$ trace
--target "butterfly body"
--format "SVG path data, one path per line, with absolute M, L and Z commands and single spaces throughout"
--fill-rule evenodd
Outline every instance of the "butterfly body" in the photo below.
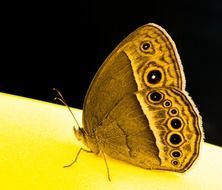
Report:
M 183 69 L 174 43 L 165 30 L 155 24 L 148 24 L 139 28 L 123 40 L 113 51 L 104 62 L 95 76 L 89 88 L 85 99 L 83 111 L 83 128 L 75 129 L 75 133 L 78 139 L 83 141 L 96 155 L 102 152 L 116 159 L 122 160 L 144 168 L 184 172 L 189 169 L 197 158 L 199 154 L 200 145 L 203 139 L 201 118 L 197 109 L 194 103 L 185 90 L 185 79 Z

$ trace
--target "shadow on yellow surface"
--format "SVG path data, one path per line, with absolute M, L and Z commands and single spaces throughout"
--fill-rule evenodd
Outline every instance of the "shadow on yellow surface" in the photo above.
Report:
M 111 176 L 112 182 L 108 182 L 105 164 L 103 158 L 90 153 L 82 152 L 77 162 L 71 167 L 67 168 L 63 168 L 63 166 L 72 162 L 79 149 L 82 145 L 75 139 L 72 128 L 74 124 L 73 119 L 68 112 L 66 107 L 41 101 L 26 98 L 2 93 L 0 93 L 0 136 L 1 140 L 0 147 L 0 189 L 4 190 L 13 189 L 25 189 L 68 190 L 105 190 L 113 189 L 124 190 L 171 189 L 193 189 L 197 190 L 202 189 L 213 190 L 222 189 L 221 177 L 222 175 L 222 148 L 210 144 L 204 143 L 201 153 L 200 158 L 190 171 L 184 174 L 162 171 L 155 171 L 147 170 L 107 157 Z M 72 109 L 80 124 L 82 110 Z

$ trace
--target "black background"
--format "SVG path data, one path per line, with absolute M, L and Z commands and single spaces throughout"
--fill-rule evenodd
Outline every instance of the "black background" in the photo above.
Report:
M 222 1 L 218 0 L 188 1 L 107 1 L 90 1 L 72 2 L 72 4 L 59 3 L 40 3 L 8 4 L 4 6 L 1 18 L 1 48 L 0 91 L 55 103 L 53 100 L 55 94 L 52 90 L 53 86 L 60 90 L 71 107 L 82 108 L 85 94 L 90 83 L 94 75 L 104 60 L 117 44 L 131 32 L 141 25 L 151 22 L 156 23 L 166 29 L 176 43 L 184 68 L 187 81 L 187 90 L 194 100 L 203 118 L 203 126 L 205 131 L 206 141 L 215 144 L 222 146 L 221 130 L 222 86 L 221 62 L 222 48 Z

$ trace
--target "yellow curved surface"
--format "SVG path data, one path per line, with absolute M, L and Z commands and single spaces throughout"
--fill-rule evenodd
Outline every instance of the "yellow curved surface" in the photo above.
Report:
M 184 174 L 162 171 L 155 171 L 147 170 L 107 157 L 112 182 L 108 182 L 105 164 L 103 158 L 90 153 L 84 152 L 81 153 L 77 162 L 72 167 L 66 168 L 62 167 L 71 162 L 82 145 L 75 139 L 72 128 L 74 124 L 73 118 L 71 116 L 66 107 L 55 104 L 7 94 L 0 92 L 0 184 L 0 189 L 5 190 L 12 189 L 21 190 L 38 190 L 42 189 L 51 190 L 124 190 L 167 190 L 171 190 L 175 189 L 186 190 L 192 189 L 197 190 L 211 189 L 212 190 L 222 189 L 222 148 L 210 144 L 204 143 L 201 153 L 200 158 L 196 163 L 191 170 Z M 81 122 L 81 110 L 72 109 L 80 124 Z

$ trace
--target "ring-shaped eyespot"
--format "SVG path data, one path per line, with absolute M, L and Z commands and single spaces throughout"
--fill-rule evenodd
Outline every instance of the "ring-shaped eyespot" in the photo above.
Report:
M 170 118 L 168 122 L 168 126 L 171 130 L 176 131 L 178 131 L 182 129 L 184 124 L 182 119 L 178 117 L 172 117 L 174 118 Z
M 179 166 L 180 164 L 179 160 L 177 159 L 173 159 L 171 162 L 172 165 L 175 166 Z
M 151 92 L 147 95 L 147 97 L 148 101 L 153 103 L 157 103 L 161 102 L 164 98 L 164 96 L 161 92 L 157 91 L 153 91 Z
M 149 52 L 151 47 L 151 43 L 148 41 L 143 41 L 140 46 L 140 50 L 145 53 L 148 53 Z
M 177 108 L 174 107 L 169 110 L 169 114 L 170 116 L 174 116 L 178 115 L 179 112 Z
M 161 81 L 162 77 L 162 74 L 160 70 L 156 69 L 152 70 L 151 70 L 148 72 L 146 78 L 148 79 L 146 79 L 149 84 L 157 84 Z
M 142 77 L 143 75 L 143 81 L 146 86 L 151 87 L 160 87 L 164 86 L 166 82 L 165 79 L 166 79 L 165 72 L 165 68 L 161 67 L 157 60 L 151 60 L 146 63 L 144 67 Z
M 176 149 L 175 149 L 171 151 L 170 154 L 172 158 L 178 158 L 182 157 L 182 152 L 180 150 Z
M 172 106 L 172 102 L 170 100 L 166 100 L 163 102 L 163 106 L 167 108 L 167 107 L 171 107 Z
M 182 135 L 180 133 L 176 132 L 172 132 L 168 134 L 167 139 L 168 144 L 173 147 L 177 147 L 181 145 L 184 141 L 184 139 Z

